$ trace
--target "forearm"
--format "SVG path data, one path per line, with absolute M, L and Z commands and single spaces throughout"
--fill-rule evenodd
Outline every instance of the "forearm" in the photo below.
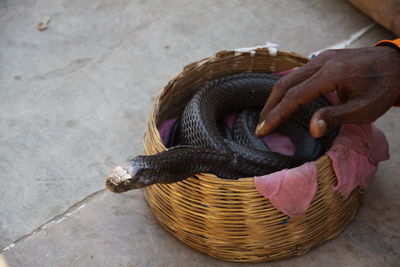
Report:
M 398 13 L 400 9 L 400 0 L 388 0 L 384 1 L 380 0 L 347 0 L 355 6 L 365 13 L 371 17 L 381 25 L 395 33 L 395 34 L 400 35 L 400 18 Z

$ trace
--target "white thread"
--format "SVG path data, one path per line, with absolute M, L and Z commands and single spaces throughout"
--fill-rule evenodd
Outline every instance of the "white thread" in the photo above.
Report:
M 268 42 L 268 41 L 262 46 L 256 46 L 252 47 L 238 48 L 233 51 L 235 51 L 235 55 L 245 52 L 250 52 L 252 56 L 255 54 L 255 50 L 261 48 L 267 48 L 271 56 L 276 56 L 277 54 L 278 49 L 279 45 L 274 43 Z
M 337 43 L 333 45 L 327 47 L 323 49 L 312 52 L 308 57 L 310 58 L 314 56 L 316 56 L 320 53 L 325 50 L 332 49 L 342 49 L 346 48 L 365 34 L 377 24 L 375 23 L 373 23 L 355 32 L 349 36 L 350 37 Z

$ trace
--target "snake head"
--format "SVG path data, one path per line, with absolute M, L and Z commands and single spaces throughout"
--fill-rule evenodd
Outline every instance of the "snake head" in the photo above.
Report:
M 120 193 L 135 189 L 138 189 L 150 185 L 150 181 L 144 177 L 144 172 L 147 168 L 144 166 L 134 159 L 133 159 L 120 166 L 115 167 L 111 172 L 106 179 L 106 187 L 111 191 L 116 193 Z

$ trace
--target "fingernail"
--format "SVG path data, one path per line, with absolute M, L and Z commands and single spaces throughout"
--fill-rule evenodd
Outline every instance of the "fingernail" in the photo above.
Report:
M 318 120 L 317 122 L 318 126 L 319 136 L 323 136 L 326 132 L 327 128 L 326 122 L 323 120 Z
M 263 127 L 264 129 L 265 121 L 261 122 L 256 128 L 256 134 L 260 134 L 260 133 L 262 129 Z

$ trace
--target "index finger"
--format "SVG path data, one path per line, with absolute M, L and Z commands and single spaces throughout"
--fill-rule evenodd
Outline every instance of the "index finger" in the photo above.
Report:
M 313 75 L 319 68 L 318 64 L 313 64 L 310 62 L 305 65 L 289 74 L 280 78 L 274 86 L 270 95 L 260 114 L 259 119 L 259 123 L 265 120 L 267 115 L 283 98 L 289 89 L 294 86 L 304 81 Z
M 329 76 L 324 72 L 319 71 L 303 82 L 289 89 L 280 102 L 268 112 L 265 118 L 257 128 L 256 131 L 256 135 L 260 138 L 273 132 L 281 124 L 289 119 L 300 107 L 309 103 L 325 93 L 336 89 L 336 85 L 331 80 Z

